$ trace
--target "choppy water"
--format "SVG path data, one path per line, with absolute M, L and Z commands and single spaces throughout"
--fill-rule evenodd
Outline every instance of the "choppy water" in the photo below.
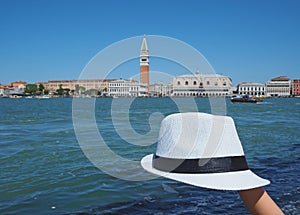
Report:
M 72 99 L 0 99 L 0 214 L 248 214 L 237 193 L 233 191 L 218 191 L 195 187 L 162 178 L 144 181 L 128 181 L 116 178 L 106 174 L 94 166 L 84 155 L 76 138 L 73 126 L 72 115 Z M 258 175 L 271 180 L 271 184 L 265 188 L 286 214 L 300 214 L 300 181 L 299 177 L 300 167 L 300 99 L 267 99 L 261 104 L 232 104 L 227 100 L 227 114 L 234 118 L 244 149 L 249 165 Z M 112 123 L 111 116 L 122 117 L 128 115 L 130 124 L 139 135 L 146 135 L 150 128 L 149 118 L 153 112 L 160 112 L 163 116 L 176 112 L 181 108 L 173 100 L 166 98 L 154 98 L 152 99 L 135 99 L 130 106 L 129 115 L 121 105 L 126 103 L 126 99 L 120 99 L 115 109 L 111 112 L 112 99 L 96 99 L 94 113 L 98 129 L 105 142 L 114 153 L 131 161 L 138 162 L 144 155 L 155 152 L 155 145 L 144 146 L 129 144 L 125 139 L 130 138 L 135 141 L 142 141 L 139 136 L 123 133 L 123 136 L 116 133 L 114 127 L 123 128 L 123 122 Z M 196 99 L 200 111 L 210 112 L 210 104 L 208 99 Z M 101 157 L 101 161 L 111 163 L 110 169 L 118 171 L 118 165 L 101 151 L 97 152 Z M 128 172 L 132 178 L 146 174 L 140 168 L 133 172 Z M 159 124 L 155 119 L 152 123 L 152 130 L 159 130 Z M 186 99 L 180 99 L 181 105 L 186 105 L 187 111 L 190 107 Z

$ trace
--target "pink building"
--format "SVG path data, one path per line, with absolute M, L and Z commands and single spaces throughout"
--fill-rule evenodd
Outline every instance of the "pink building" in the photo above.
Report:
M 292 95 L 295 96 L 300 96 L 300 80 L 293 80 L 292 83 Z

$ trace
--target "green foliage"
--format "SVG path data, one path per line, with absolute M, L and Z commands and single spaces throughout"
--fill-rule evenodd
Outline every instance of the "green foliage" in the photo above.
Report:
M 91 89 L 86 91 L 85 90 L 84 94 L 92 96 L 94 96 L 98 95 L 98 90 L 94 89 Z
M 40 84 L 38 85 L 37 94 L 44 94 L 44 92 L 45 88 L 43 84 Z
M 60 88 L 56 90 L 56 93 L 59 95 L 63 95 L 64 93 L 64 89 L 62 88 L 62 84 L 60 84 L 59 87 Z
M 38 89 L 38 91 L 43 92 L 44 92 L 45 87 L 44 86 L 43 84 L 39 84 Z
M 66 88 L 62 88 L 62 84 L 60 84 L 59 87 L 60 88 L 56 90 L 56 94 L 59 95 L 69 95 L 70 89 Z
M 82 93 L 83 92 L 87 89 L 85 87 L 81 86 L 80 85 L 79 89 Z
M 38 88 L 36 84 L 27 84 L 24 90 L 25 93 L 28 94 L 34 95 L 37 94 Z

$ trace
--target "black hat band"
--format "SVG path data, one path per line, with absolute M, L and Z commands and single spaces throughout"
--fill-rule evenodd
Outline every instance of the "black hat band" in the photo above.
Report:
M 238 156 L 220 157 L 210 158 L 188 159 L 181 159 L 161 157 L 157 155 L 153 155 L 153 168 L 166 172 L 173 173 L 184 173 L 188 174 L 197 173 L 219 173 L 237 171 L 243 171 L 249 169 L 246 161 L 245 156 Z

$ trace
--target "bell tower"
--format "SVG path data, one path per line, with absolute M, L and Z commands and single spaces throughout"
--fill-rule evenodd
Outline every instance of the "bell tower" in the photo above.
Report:
M 140 52 L 140 82 L 144 84 L 148 84 L 146 85 L 149 86 L 149 56 L 147 44 L 146 37 L 146 35 L 144 35 Z

